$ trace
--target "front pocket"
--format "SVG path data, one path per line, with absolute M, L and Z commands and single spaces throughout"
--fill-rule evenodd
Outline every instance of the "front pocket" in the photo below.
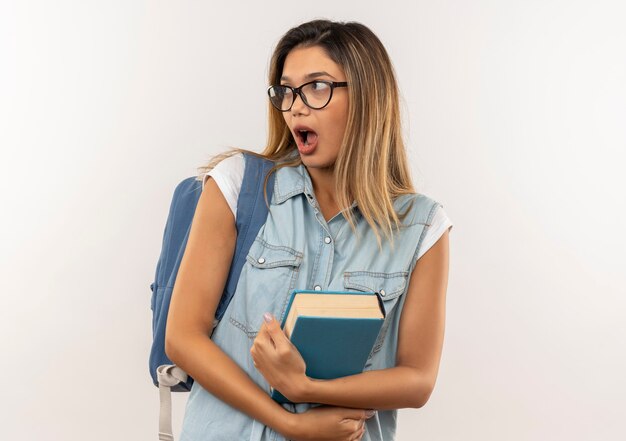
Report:
M 275 315 L 277 320 L 281 320 L 279 316 L 282 312 L 289 295 L 294 288 L 303 254 L 289 247 L 270 244 L 261 239 L 257 238 L 251 247 L 246 258 L 246 264 L 243 268 L 229 317 L 230 323 L 240 329 L 251 338 L 255 337 L 263 322 L 263 313 L 269 312 Z
M 283 267 L 299 267 L 302 260 L 302 254 L 289 247 L 283 246 L 272 245 L 260 239 L 256 239 L 251 247 L 246 260 L 253 266 L 257 268 L 263 269 Z
M 366 292 L 371 291 L 379 293 L 382 300 L 385 306 L 385 311 L 388 316 L 395 305 L 399 296 L 405 291 L 408 274 L 406 271 L 389 273 L 364 271 L 356 271 L 354 272 L 344 272 L 344 288 Z
M 376 292 L 380 295 L 385 311 L 385 320 L 372 350 L 372 353 L 378 352 L 384 343 L 386 333 L 390 323 L 393 318 L 392 313 L 400 297 L 406 290 L 408 275 L 408 271 L 390 272 L 353 271 L 351 272 L 344 272 L 344 288 L 347 290 L 354 290 L 366 292 L 371 291 Z

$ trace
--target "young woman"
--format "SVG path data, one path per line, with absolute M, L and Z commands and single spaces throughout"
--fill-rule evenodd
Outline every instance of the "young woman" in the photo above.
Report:
M 272 57 L 269 78 L 269 140 L 262 155 L 276 162 L 274 189 L 267 219 L 249 252 L 235 294 L 222 320 L 213 331 L 214 314 L 226 281 L 236 241 L 236 204 L 245 164 L 241 153 L 222 155 L 210 164 L 173 294 L 168 319 L 166 350 L 170 358 L 196 380 L 188 400 L 181 440 L 394 440 L 397 408 L 421 408 L 431 395 L 437 377 L 444 332 L 445 302 L 448 274 L 448 231 L 452 225 L 439 203 L 413 190 L 401 134 L 397 84 L 389 58 L 379 39 L 363 24 L 315 20 L 289 30 L 280 40 Z M 385 322 L 362 374 L 326 381 L 306 378 L 304 361 L 279 328 L 289 294 L 294 289 L 380 292 L 386 312 Z M 270 385 L 297 404 L 279 405 L 269 397 Z

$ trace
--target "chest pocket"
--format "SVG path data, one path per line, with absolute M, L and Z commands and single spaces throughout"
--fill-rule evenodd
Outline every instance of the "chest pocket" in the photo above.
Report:
M 396 306 L 400 297 L 405 291 L 407 284 L 408 272 L 404 271 L 387 273 L 383 272 L 357 271 L 351 272 L 344 272 L 344 288 L 347 290 L 353 290 L 367 292 L 375 292 L 379 293 L 381 299 L 385 310 L 385 320 L 372 350 L 372 353 L 378 352 L 384 343 L 385 337 L 393 315 L 392 313 Z
M 229 321 L 252 338 L 256 336 L 263 322 L 263 316 L 264 312 L 270 312 L 279 320 L 290 293 L 294 289 L 303 255 L 299 252 L 289 247 L 269 244 L 258 237 L 251 247 L 246 259 L 246 264 L 242 272 L 235 297 L 236 301 L 231 311 Z

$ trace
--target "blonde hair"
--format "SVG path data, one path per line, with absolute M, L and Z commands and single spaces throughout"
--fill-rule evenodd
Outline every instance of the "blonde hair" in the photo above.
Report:
M 285 60 L 289 52 L 295 48 L 320 46 L 330 58 L 344 70 L 348 84 L 349 101 L 347 122 L 343 139 L 334 167 L 337 201 L 352 229 L 356 231 L 356 224 L 351 207 L 355 201 L 362 216 L 374 231 L 380 248 L 382 236 L 393 244 L 393 231 L 400 227 L 404 213 L 396 213 L 392 203 L 399 195 L 415 193 L 411 180 L 401 129 L 398 88 L 392 64 L 382 43 L 370 29 L 357 22 L 334 22 L 326 20 L 314 20 L 290 29 L 278 42 L 270 62 L 269 84 L 279 84 Z M 274 108 L 268 101 L 269 125 L 267 144 L 261 155 L 277 163 L 273 170 L 286 166 L 294 166 L 302 163 L 298 154 L 294 159 L 291 154 L 298 149 L 281 112 Z M 201 173 L 205 173 L 221 160 L 243 150 L 234 149 L 215 157 L 207 166 L 201 168 Z

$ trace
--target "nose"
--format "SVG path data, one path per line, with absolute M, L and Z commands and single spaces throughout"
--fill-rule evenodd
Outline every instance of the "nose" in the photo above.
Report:
M 294 95 L 294 101 L 291 108 L 291 113 L 294 115 L 303 113 L 303 109 L 305 112 L 308 108 L 308 107 L 304 102 L 301 95 L 300 91 Z

